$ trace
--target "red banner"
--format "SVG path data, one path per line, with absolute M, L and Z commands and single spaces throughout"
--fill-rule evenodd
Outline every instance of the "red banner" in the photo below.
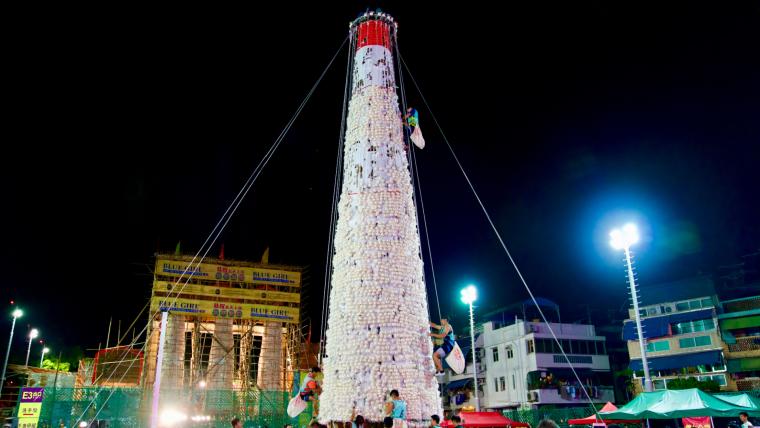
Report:
M 710 416 L 706 417 L 692 417 L 682 418 L 682 423 L 683 421 L 684 428 L 712 428 L 711 425 Z

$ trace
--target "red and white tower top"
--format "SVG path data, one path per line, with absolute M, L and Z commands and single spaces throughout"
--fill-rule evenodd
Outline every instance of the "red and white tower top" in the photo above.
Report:
M 349 24 L 351 29 L 356 28 L 357 43 L 356 47 L 357 51 L 365 46 L 372 45 L 383 46 L 390 50 L 391 48 L 391 36 L 398 27 L 397 22 L 389 15 L 382 12 L 367 12 Z

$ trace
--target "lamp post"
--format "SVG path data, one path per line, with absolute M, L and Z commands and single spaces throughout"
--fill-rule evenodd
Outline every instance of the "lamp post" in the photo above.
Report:
M 50 349 L 46 347 L 43 347 L 41 354 L 40 364 L 40 368 L 42 368 L 44 359 L 44 355 L 49 352 L 50 352 Z
M 38 337 L 39 333 L 40 332 L 36 329 L 32 329 L 29 334 L 29 343 L 26 358 L 25 365 L 27 369 L 28 367 L 29 359 L 30 355 L 31 345 L 34 339 Z
M 615 229 L 610 232 L 610 245 L 617 250 L 624 250 L 629 284 L 630 288 L 640 349 L 644 374 L 644 388 L 645 392 L 651 392 L 653 389 L 646 353 L 646 348 L 642 331 L 641 320 L 638 302 L 637 287 L 632 267 L 632 263 L 630 250 L 630 246 L 639 241 L 639 235 L 636 225 L 632 223 L 628 223 L 620 229 Z
M 15 309 L 12 314 L 13 319 L 10 334 L 9 344 L 7 349 L 5 358 L 2 372 L 2 376 L 0 379 L 0 397 L 2 397 L 2 390 L 4 385 L 7 366 L 14 333 L 15 325 L 17 318 L 19 318 L 23 315 L 23 311 L 19 309 Z
M 477 290 L 473 285 L 469 285 L 465 289 L 461 290 L 461 301 L 469 306 L 471 341 L 473 372 L 474 390 L 476 409 L 479 413 L 480 409 L 478 391 L 478 381 L 477 377 L 476 354 L 475 340 L 474 319 L 473 303 L 477 297 Z

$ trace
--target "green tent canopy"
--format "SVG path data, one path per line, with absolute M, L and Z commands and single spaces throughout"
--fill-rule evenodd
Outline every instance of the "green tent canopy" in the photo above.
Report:
M 748 408 L 753 410 L 743 410 L 751 416 L 756 417 L 760 416 L 760 399 L 754 397 L 746 393 L 740 393 L 742 394 L 722 395 L 715 395 L 716 398 L 726 401 L 734 405 Z
M 741 406 L 715 397 L 696 388 L 683 390 L 666 390 L 639 394 L 636 398 L 616 411 L 608 412 L 600 412 L 600 416 L 605 419 L 629 420 L 634 419 L 669 419 L 687 417 L 709 416 L 720 417 L 737 417 L 740 412 L 744 411 L 749 412 L 755 410 L 750 407 Z

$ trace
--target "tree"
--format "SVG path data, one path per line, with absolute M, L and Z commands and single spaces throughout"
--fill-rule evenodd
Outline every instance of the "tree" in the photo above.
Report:
M 629 400 L 635 393 L 635 384 L 633 381 L 633 372 L 630 368 L 626 368 L 626 369 L 614 372 L 614 377 L 616 380 L 616 384 L 619 383 L 623 384 L 626 395 L 626 399 Z
M 712 380 L 704 381 L 699 381 L 697 378 L 691 377 L 685 378 L 678 378 L 667 381 L 667 389 L 673 390 L 677 390 L 697 388 L 705 392 L 720 392 L 720 386 L 717 382 Z
M 62 362 L 57 362 L 50 359 L 44 359 L 42 366 L 43 369 L 52 370 L 56 370 L 64 372 L 68 372 L 70 369 L 70 363 L 61 361 Z

